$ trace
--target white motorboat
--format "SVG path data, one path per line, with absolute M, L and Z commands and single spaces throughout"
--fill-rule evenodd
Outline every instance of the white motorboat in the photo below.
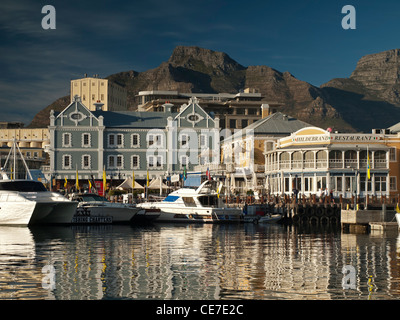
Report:
M 396 219 L 396 220 L 398 224 L 398 225 L 400 229 L 400 213 L 398 212 L 397 211 L 395 215 Z
M 100 218 L 109 218 L 108 222 L 117 223 L 129 223 L 140 210 L 142 209 L 134 205 L 123 203 L 116 203 L 110 202 L 105 198 L 97 194 L 89 193 L 80 193 L 78 194 L 73 194 L 71 199 L 79 202 L 77 209 L 76 216 L 89 216 L 93 218 L 95 217 L 94 221 L 100 221 L 99 217 Z M 107 221 L 103 219 L 106 223 Z
M 1 170 L 0 179 L 0 225 L 23 225 L 46 224 L 63 224 L 70 223 L 77 207 L 77 202 L 72 202 L 60 194 L 48 191 L 41 182 L 32 180 L 32 177 L 15 140 L 12 149 L 11 149 L 4 166 Z M 30 179 L 13 179 L 17 176 L 16 167 L 16 151 L 17 149 L 26 168 L 26 172 Z M 12 152 L 14 156 L 14 170 L 9 169 L 13 174 L 7 174 L 6 170 L 9 159 Z
M 282 219 L 282 216 L 279 214 L 273 214 L 271 215 L 267 214 L 267 215 L 260 217 L 261 218 L 257 221 L 260 223 L 275 223 Z
M 222 201 L 218 196 L 216 185 L 216 181 L 205 181 L 196 189 L 186 188 L 182 188 L 169 194 L 162 202 L 147 202 L 136 205 L 146 210 L 153 209 L 160 209 L 160 216 L 154 221 L 179 222 L 208 222 L 212 223 L 217 222 L 243 222 L 243 216 L 241 208 L 229 208 L 224 206 Z M 219 186 L 220 190 L 222 185 Z

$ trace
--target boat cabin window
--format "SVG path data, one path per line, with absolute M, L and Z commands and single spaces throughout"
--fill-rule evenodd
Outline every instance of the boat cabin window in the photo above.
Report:
M 196 207 L 196 202 L 195 204 L 194 198 L 190 197 L 182 197 L 182 198 L 184 202 L 185 206 L 190 207 Z
M 167 202 L 174 202 L 178 199 L 180 198 L 177 196 L 169 195 L 162 201 Z
M 4 181 L 0 183 L 0 190 L 10 191 L 25 192 L 42 192 L 47 191 L 43 184 L 41 182 L 33 181 L 12 181 L 4 182 Z
M 83 201 L 86 202 L 91 202 L 96 201 L 107 202 L 109 201 L 105 198 L 96 194 L 84 194 L 80 195 L 77 195 L 76 199 L 74 200 L 77 200 L 81 202 Z
M 201 196 L 198 198 L 203 207 L 218 207 L 218 197 L 215 195 L 211 195 L 213 196 Z

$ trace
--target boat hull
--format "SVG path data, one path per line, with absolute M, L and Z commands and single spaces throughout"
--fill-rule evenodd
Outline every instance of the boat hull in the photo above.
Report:
M 36 202 L 24 201 L 14 201 L 12 202 L 0 202 L 0 225 L 17 225 L 26 226 L 28 225 L 36 206 Z
M 160 206 L 160 215 L 153 221 L 166 222 L 178 222 L 201 223 L 222 223 L 243 222 L 242 212 L 240 209 L 226 208 L 195 208 L 191 209 L 186 207 L 180 208 L 170 208 L 166 207 L 162 208 Z
M 63 201 L 59 202 L 37 202 L 31 218 L 28 225 L 49 224 L 70 224 L 76 211 L 78 203 L 71 201 Z
M 134 217 L 142 208 L 130 207 L 113 206 L 91 205 L 86 205 L 80 208 L 84 208 L 87 213 L 91 216 L 102 217 L 112 217 L 112 223 L 129 223 Z
M 46 202 L 24 201 L 15 201 L 11 202 L 0 202 L 0 225 L 20 225 L 22 226 L 44 224 L 67 224 L 71 223 L 73 215 L 76 213 L 77 202 L 62 201 L 58 202 Z

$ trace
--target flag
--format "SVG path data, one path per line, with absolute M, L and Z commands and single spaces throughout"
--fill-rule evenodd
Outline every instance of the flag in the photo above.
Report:
M 207 170 L 206 175 L 208 180 L 211 180 L 211 177 L 210 172 L 208 167 Z
M 92 186 L 91 181 L 88 179 L 89 188 L 89 192 L 91 192 Z
M 370 174 L 370 167 L 369 152 L 367 148 L 367 176 L 369 180 L 371 179 Z
M 135 187 L 135 178 L 134 171 L 132 171 L 132 189 L 136 188 Z
M 396 208 L 396 213 L 400 213 L 400 210 L 398 202 Z
M 221 182 L 217 190 L 217 197 L 219 198 L 220 197 L 220 193 L 222 189 L 223 185 Z
M 149 171 L 147 170 L 146 186 L 149 187 Z
M 103 193 L 104 197 L 106 193 L 106 175 L 105 166 L 103 166 Z
M 78 170 L 76 167 L 76 188 L 78 192 L 79 190 L 79 181 Z
M 68 181 L 66 177 L 65 176 L 64 189 L 68 188 L 67 187 L 67 185 Z
M 183 176 L 184 182 L 187 178 L 187 173 L 186 166 L 184 166 Z

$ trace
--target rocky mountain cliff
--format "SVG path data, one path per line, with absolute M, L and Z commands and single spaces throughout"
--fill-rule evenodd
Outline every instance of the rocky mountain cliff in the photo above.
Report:
M 122 72 L 111 75 L 106 78 L 119 82 L 126 86 L 128 93 L 128 105 L 131 110 L 135 108 L 134 96 L 141 90 L 176 90 L 182 92 L 205 92 L 214 93 L 221 92 L 236 93 L 240 90 L 248 87 L 258 89 L 264 97 L 264 101 L 278 101 L 285 104 L 282 110 L 290 115 L 323 128 L 332 127 L 341 131 L 364 131 L 368 132 L 373 128 L 383 128 L 394 124 L 400 117 L 400 108 L 395 107 L 400 103 L 398 82 L 399 76 L 399 66 L 398 62 L 399 50 L 392 50 L 361 58 L 351 77 L 347 79 L 333 79 L 319 88 L 296 78 L 288 72 L 281 72 L 266 66 L 254 66 L 244 67 L 232 59 L 227 54 L 197 47 L 177 46 L 168 61 L 162 63 L 156 68 L 142 72 L 130 71 Z M 48 124 L 48 119 L 44 115 L 49 113 L 51 109 L 62 110 L 68 103 L 68 96 L 59 99 L 38 114 L 30 126 L 42 126 Z

